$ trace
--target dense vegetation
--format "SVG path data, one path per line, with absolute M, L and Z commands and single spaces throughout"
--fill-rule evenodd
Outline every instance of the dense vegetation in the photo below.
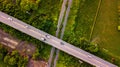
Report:
M 10 52 L 9 50 L 9 53 L 7 49 L 9 48 L 4 48 L 0 43 L 0 61 L 4 60 L 3 61 L 5 62 L 3 64 L 7 63 L 6 64 L 11 66 L 12 67 L 17 67 L 15 66 L 20 67 L 26 67 L 26 66 L 28 62 L 28 57 L 24 57 L 20 56 L 18 52 L 16 51 L 14 51 Z M 1 66 L 3 66 L 2 63 Z
M 29 7 L 30 10 L 22 10 L 25 8 L 19 8 L 22 7 L 26 6 L 24 5 L 20 5 L 22 1 L 23 0 L 0 0 L 0 10 L 4 12 L 9 14 L 10 15 L 15 17 L 33 26 L 44 31 L 54 35 L 55 30 L 56 26 L 56 23 L 59 12 L 59 7 L 61 2 L 56 0 L 57 1 L 50 2 L 53 0 L 46 1 L 48 0 L 44 1 L 39 1 L 39 3 L 40 4 L 36 5 L 40 7 L 36 10 L 30 8 L 32 7 Z M 35 39 L 29 36 L 14 29 L 1 23 L 0 26 L 1 24 L 1 28 L 5 29 L 4 30 L 12 35 L 17 37 L 23 40 L 32 41 L 32 42 L 37 44 L 39 43 L 39 46 L 44 48 L 44 47 L 40 45 L 40 44 L 44 44 Z M 32 2 L 33 4 L 35 3 L 33 2 Z M 27 1 L 29 0 L 25 0 Z M 34 0 L 30 0 L 32 1 Z
M 28 4 L 23 4 L 24 5 L 20 4 L 24 1 L 28 1 L 29 0 L 0 0 L 0 10 L 23 21 L 35 27 L 51 34 L 54 35 L 55 30 L 56 26 L 57 23 L 56 23 L 60 8 L 59 10 L 59 8 L 61 4 L 61 1 L 59 0 L 60 1 L 56 0 L 55 1 L 49 0 L 50 1 L 46 0 L 46 1 L 44 0 L 37 2 L 39 4 L 35 5 L 37 4 L 33 2 L 31 2 L 32 1 L 34 0 L 30 0 L 30 2 L 29 2 L 28 3 Z M 33 59 L 36 59 L 36 56 L 41 55 L 38 57 L 43 58 L 46 60 L 48 60 L 50 52 L 50 50 L 51 46 L 46 45 L 45 43 L 41 42 L 40 41 L 25 34 L 20 32 L 20 31 L 14 29 L 4 24 L 0 23 L 0 28 L 1 28 L 6 32 L 12 35 L 13 36 L 25 41 L 31 42 L 35 44 L 36 44 L 36 45 L 38 49 L 38 53 L 40 54 L 37 54 L 37 53 L 33 55 Z M 23 9 L 27 9 L 23 7 L 26 6 L 29 5 L 27 8 L 29 8 L 29 11 L 28 9 L 26 10 Z M 30 6 L 30 5 L 29 4 L 31 3 L 32 3 L 34 4 Z M 32 9 L 37 6 L 38 6 L 38 8 Z

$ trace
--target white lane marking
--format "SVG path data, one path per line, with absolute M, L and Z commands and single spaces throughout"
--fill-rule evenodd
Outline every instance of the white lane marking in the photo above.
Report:
M 39 36 L 43 36 L 44 38 L 44 35 L 43 35 L 38 32 L 37 32 L 34 30 L 27 28 L 25 28 L 27 27 L 17 22 L 13 21 L 14 23 L 18 25 L 31 31 L 39 35 Z M 29 26 L 28 25 L 28 27 L 29 27 Z
M 67 48 L 71 50 L 72 51 L 76 52 L 77 54 L 80 53 L 79 54 L 84 56 L 85 58 L 85 55 L 88 59 L 88 55 L 87 57 L 85 54 L 75 51 L 77 50 L 71 49 L 71 48 L 67 46 Z M 106 65 L 99 61 L 93 58 L 91 58 L 94 62 L 98 62 L 98 63 L 103 65 L 107 67 L 108 67 L 110 66 Z
M 12 22 L 14 23 L 24 28 L 25 28 L 25 26 L 17 22 L 13 21 Z M 1 15 L 2 18 L 6 19 L 10 20 L 9 19 Z
M 78 53 L 84 56 L 86 56 L 86 55 L 75 50 L 67 46 L 64 48 L 66 48 L 77 53 L 78 55 Z
M 61 43 L 51 38 L 52 41 L 59 44 Z
M 76 51 L 77 50 L 72 49 L 69 47 L 68 46 L 66 47 L 63 45 L 60 46 L 64 46 L 66 48 L 76 53 L 88 58 L 89 57 L 84 54 Z M 100 62 L 97 60 L 93 58 L 90 59 L 91 61 L 91 59 L 95 62 L 99 62 L 98 63 L 103 65 L 107 67 L 110 67 L 106 65 L 105 65 L 101 62 Z M 52 39 L 53 42 L 60 44 L 61 43 L 57 41 Z
M 52 40 L 53 42 L 58 43 L 60 45 L 65 47 L 65 46 L 60 44 L 61 43 L 53 39 Z M 76 52 L 76 50 L 72 49 L 71 48 L 67 46 L 67 50 L 68 49 L 72 50 Z M 87 56 L 79 52 L 77 53 L 84 55 L 82 56 Z
M 53 39 L 52 40 L 53 42 L 58 43 L 60 45 L 65 47 L 65 46 L 60 44 L 61 43 Z M 68 49 L 72 50 L 76 52 L 76 50 L 72 49 L 71 48 L 67 46 L 67 50 Z M 82 56 L 87 56 L 79 52 L 77 53 L 84 55 Z
M 7 19 L 9 19 L 5 17 L 1 15 L 2 18 Z
M 41 36 L 41 34 L 31 29 L 28 29 L 31 31 Z
M 40 36 L 44 37 L 44 35 L 40 34 L 40 33 L 35 31 L 31 29 L 28 29 L 31 31 L 35 33 Z
M 1 16 L 2 18 L 7 19 L 9 19 L 3 16 Z M 19 25 L 23 27 L 24 27 L 24 26 L 18 23 L 17 24 Z M 41 34 L 35 31 L 33 32 L 35 32 L 40 35 Z M 58 43 L 58 42 L 54 40 L 54 42 Z M 94 61 L 100 62 L 98 61 L 94 59 Z M 83 53 L 82 55 L 84 55 Z M 13 22 L 14 22 L 14 21 L 13 20 Z M 72 48 L 72 50 L 73 50 L 73 49 Z M 79 52 L 78 51 L 78 53 L 79 53 Z M 80 54 L 81 54 L 81 53 L 80 52 Z M 108 66 L 107 65 L 107 67 L 108 67 Z
M 13 21 L 13 23 L 14 23 L 24 28 L 25 28 L 25 26 L 17 22 Z

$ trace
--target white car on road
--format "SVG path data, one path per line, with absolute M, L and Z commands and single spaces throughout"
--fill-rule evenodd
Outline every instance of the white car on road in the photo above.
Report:
M 9 18 L 7 19 L 12 21 L 13 19 L 9 17 Z

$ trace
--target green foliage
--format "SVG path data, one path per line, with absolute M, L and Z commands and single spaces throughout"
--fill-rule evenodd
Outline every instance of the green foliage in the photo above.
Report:
M 6 55 L 7 51 L 4 47 L 3 49 L 3 47 L 0 43 L 0 60 L 3 60 L 4 56 Z
M 89 32 L 90 34 L 92 23 L 93 25 L 93 22 L 96 12 L 98 5 L 99 0 L 81 0 L 80 5 L 79 3 L 79 7 L 76 18 L 75 19 L 74 29 L 73 30 L 78 37 L 81 38 L 79 37 L 84 37 L 88 39 L 90 35 Z
M 67 32 L 64 37 L 64 40 L 70 43 L 75 45 L 76 46 L 81 48 L 89 52 L 95 53 L 98 52 L 99 48 L 98 50 L 98 45 L 94 43 L 90 42 L 84 37 L 81 37 L 78 41 L 77 35 L 76 37 L 75 33 L 71 32 Z M 70 35 L 70 36 L 69 37 L 69 35 Z
M 0 54 L 0 59 L 1 61 L 4 57 L 4 56 L 1 52 Z
M 16 4 L 13 5 L 13 2 L 6 0 L 1 3 L 0 4 L 0 10 L 1 10 L 9 14 L 10 15 L 15 17 L 35 27 L 51 34 L 54 34 L 55 30 L 55 27 L 57 23 L 56 23 L 58 19 L 55 18 L 58 18 L 61 5 L 62 1 L 63 0 L 40 0 L 42 1 L 38 0 L 16 0 Z M 7 32 L 14 36 L 20 38 L 18 39 L 26 40 L 30 42 L 32 42 L 39 45 L 36 46 L 39 48 L 39 53 L 38 53 L 34 54 L 33 57 L 34 58 L 38 57 L 38 56 L 40 53 L 40 57 L 47 59 L 46 58 L 48 59 L 49 55 L 48 55 L 50 50 L 50 46 L 45 45 L 47 44 L 42 43 L 39 41 L 31 37 L 16 30 L 10 27 L 3 24 L 0 24 L 0 28 L 4 29 Z M 67 66 L 71 66 L 75 67 L 80 66 L 78 61 L 77 61 L 78 59 L 75 60 L 74 57 L 69 56 L 71 55 L 63 55 L 63 60 L 62 58 L 61 64 L 62 62 Z M 79 42 L 78 34 L 76 37 L 76 33 L 70 32 L 66 33 L 71 35 L 71 37 L 66 35 L 66 38 L 65 38 L 68 42 L 77 45 L 75 46 L 81 47 L 80 40 Z M 74 9 L 78 9 L 78 5 L 79 5 L 77 2 L 79 1 L 78 0 L 74 1 L 74 3 L 75 8 L 73 6 L 72 8 L 73 10 L 71 11 L 72 15 L 71 13 L 71 18 L 75 18 L 72 20 L 75 20 L 76 16 L 79 17 L 76 15 L 80 15 L 79 14 L 75 15 L 77 13 L 75 12 L 80 12 L 82 11 L 78 11 L 74 10 Z M 18 61 L 18 63 L 19 67 L 24 67 L 24 62 L 21 60 L 19 60 L 23 58 L 19 58 Z M 13 52 L 13 54 L 9 56 L 16 57 L 15 54 L 17 54 Z M 80 32 L 77 33 L 83 34 L 83 33 L 82 31 L 81 33 L 81 29 L 84 30 L 81 28 L 80 28 Z M 11 61 L 11 62 L 16 60 L 13 59 L 9 60 Z M 28 12 L 28 13 L 26 12 L 27 10 Z M 71 22 L 75 23 L 73 21 Z M 75 5 L 76 2 L 77 4 Z M 79 37 L 81 36 L 80 34 Z M 73 63 L 74 62 L 76 63 Z
M 10 55 L 8 54 L 5 56 L 4 61 L 4 62 L 9 64 L 10 65 L 16 65 L 18 60 L 19 55 L 17 51 L 13 51 Z
M 41 0 L 43 1 L 37 0 L 17 0 L 13 2 L 14 1 L 8 0 L 2 0 L 2 2 L 0 2 L 0 10 L 6 13 L 7 13 L 12 16 L 18 18 L 18 19 L 23 21 L 37 28 L 49 33 L 54 35 L 55 33 L 55 28 L 57 19 L 54 18 L 58 18 L 59 10 L 61 6 L 60 7 L 61 2 L 58 0 L 53 0 L 55 1 L 49 0 L 50 1 L 46 0 Z M 31 42 L 34 44 L 36 44 L 37 48 L 39 48 L 39 52 L 41 55 L 41 57 L 48 58 L 49 56 L 50 46 L 48 46 L 44 43 L 43 43 L 36 39 L 25 34 L 20 32 L 20 31 L 14 29 L 4 24 L 0 23 L 0 28 L 1 28 L 6 32 L 19 39 Z M 26 6 L 30 7 L 27 9 L 30 9 L 26 11 L 25 7 L 26 9 Z M 24 8 L 25 10 L 23 10 Z
M 17 66 L 20 67 L 26 67 L 26 66 L 28 62 L 28 57 L 24 57 L 20 56 L 18 52 L 15 50 L 14 52 L 13 50 L 11 54 L 7 54 L 4 58 L 4 63 L 11 65 Z
M 27 11 L 33 10 L 37 10 L 40 2 L 42 0 L 21 0 L 20 5 L 22 10 Z
M 98 52 L 98 48 L 96 46 L 92 45 L 87 49 L 91 52 Z
M 80 42 L 82 50 L 83 49 L 87 49 L 88 46 L 89 48 L 89 43 L 87 39 L 83 37 L 84 38 L 80 38 Z
M 94 43 L 90 42 L 85 38 L 83 37 L 84 38 L 80 38 L 80 40 L 81 48 L 89 52 L 96 53 L 97 53 L 99 49 L 98 50 L 98 45 Z
M 61 52 L 59 58 L 58 62 L 57 67 L 69 67 L 67 66 L 74 67 L 94 67 L 90 65 L 84 62 L 85 63 L 81 63 L 80 64 L 79 59 L 75 58 L 74 57 L 63 52 Z
M 15 51 L 12 51 L 11 55 L 14 56 L 18 56 L 19 54 L 17 50 L 13 50 Z
M 8 59 L 8 64 L 13 65 L 17 64 L 17 59 L 13 57 L 12 57 Z
M 45 21 L 47 22 L 44 22 L 41 30 L 44 30 L 46 32 L 51 32 L 50 29 L 52 25 L 53 27 L 53 22 L 49 20 Z
M 4 63 L 8 63 L 8 61 L 10 58 L 9 54 L 8 56 L 7 54 L 4 58 Z
M 40 58 L 40 54 L 38 48 L 34 54 L 33 53 L 32 59 L 37 60 Z
M 97 53 L 99 49 L 98 48 L 97 44 L 89 44 L 91 45 L 87 48 L 88 50 L 89 51 L 93 53 Z
M 28 57 L 24 57 L 23 59 L 23 57 L 19 57 L 18 66 L 19 67 L 26 67 L 26 66 L 28 62 Z

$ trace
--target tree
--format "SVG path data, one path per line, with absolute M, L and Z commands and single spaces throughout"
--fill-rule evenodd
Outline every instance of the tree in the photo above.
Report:
M 21 0 L 20 5 L 23 10 L 28 11 L 33 10 L 37 10 L 40 2 L 42 0 Z
M 89 43 L 87 39 L 83 37 L 81 38 L 80 39 L 80 44 L 82 49 L 86 50 L 86 49 L 89 45 Z
M 3 60 L 5 55 L 7 54 L 7 50 L 0 44 L 0 60 Z
M 89 42 L 86 38 L 82 37 L 84 38 L 80 38 L 80 40 L 81 48 L 87 51 L 94 53 L 98 52 L 98 45 L 92 42 Z
M 15 51 L 12 51 L 11 56 L 13 56 L 17 58 L 19 57 L 19 54 L 17 50 L 13 50 Z
M 22 0 L 16 0 L 16 4 L 19 5 L 20 5 L 20 1 Z
M 4 57 L 4 56 L 1 52 L 0 54 L 0 59 L 1 61 Z
M 7 52 L 7 51 L 0 43 L 0 54 L 1 52 L 4 56 Z
M 42 30 L 44 30 L 46 32 L 50 32 L 50 29 L 53 24 L 53 22 L 49 20 L 46 20 L 42 25 Z
M 93 53 L 99 52 L 98 51 L 98 46 L 94 44 L 89 44 L 91 45 L 87 48 L 88 50 L 89 51 Z
M 8 61 L 10 58 L 9 54 L 8 56 L 7 54 L 4 58 L 4 63 L 8 63 Z
M 11 57 L 12 58 L 8 59 L 9 61 L 7 62 L 11 65 L 15 65 L 17 62 L 17 58 Z
M 39 59 L 40 55 L 38 48 L 34 54 L 33 53 L 32 59 L 36 60 Z
M 28 62 L 28 57 L 24 57 L 23 59 L 23 57 L 19 57 L 19 60 L 17 65 L 19 66 L 17 67 L 26 67 L 26 66 Z

